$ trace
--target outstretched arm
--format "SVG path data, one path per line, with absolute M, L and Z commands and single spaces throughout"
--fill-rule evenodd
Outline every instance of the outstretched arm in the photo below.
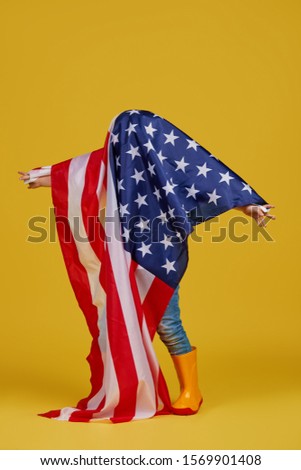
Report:
M 241 211 L 245 214 L 255 219 L 255 220 L 259 226 L 266 226 L 265 217 L 275 220 L 277 218 L 273 215 L 268 213 L 268 209 L 275 208 L 275 206 L 268 204 L 263 205 L 247 205 L 234 208 Z M 28 183 L 28 189 L 35 189 L 41 187 L 51 187 L 51 175 L 46 176 L 42 176 L 38 177 L 35 181 Z M 30 175 L 26 172 L 19 171 L 17 172 L 21 175 L 19 179 L 25 182 L 30 179 Z

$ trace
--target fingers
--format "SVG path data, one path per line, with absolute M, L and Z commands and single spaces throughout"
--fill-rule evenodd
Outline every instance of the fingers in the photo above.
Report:
M 18 173 L 22 175 L 22 176 L 19 177 L 20 180 L 26 180 L 30 178 L 29 174 L 25 172 L 18 171 Z
M 259 226 L 266 226 L 266 224 L 264 221 L 265 217 L 267 217 L 270 219 L 275 220 L 276 218 L 276 216 L 262 210 L 260 210 L 258 215 L 259 215 L 257 222 Z M 275 206 L 270 204 L 265 204 L 261 206 L 267 209 L 275 208 Z
M 263 227 L 267 226 L 266 225 L 266 223 L 264 217 L 260 218 L 258 218 L 257 221 L 258 226 Z
M 28 184 L 27 189 L 35 189 L 39 187 L 40 187 L 39 177 L 36 181 L 29 183 Z M 30 179 L 30 177 L 29 173 L 21 171 L 16 172 L 21 175 L 18 179 L 27 181 L 26 180 Z
M 257 224 L 262 227 L 266 227 L 267 223 L 266 221 L 266 217 L 270 219 L 274 220 L 277 218 L 273 215 L 269 214 L 261 214 L 256 220 Z
M 37 182 L 33 182 L 28 184 L 28 189 L 35 189 L 39 187 L 41 185 Z
M 272 214 L 266 213 L 262 211 L 259 211 L 258 216 L 261 217 L 266 217 L 270 218 L 274 220 L 276 219 L 276 216 Z

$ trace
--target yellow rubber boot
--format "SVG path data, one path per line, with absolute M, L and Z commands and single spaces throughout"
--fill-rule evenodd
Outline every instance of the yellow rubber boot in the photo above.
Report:
M 188 415 L 197 413 L 203 401 L 201 393 L 198 386 L 197 361 L 197 351 L 195 347 L 193 347 L 191 352 L 180 355 L 171 355 L 178 376 L 180 387 L 180 395 L 179 397 L 172 406 L 174 414 L 184 415 Z

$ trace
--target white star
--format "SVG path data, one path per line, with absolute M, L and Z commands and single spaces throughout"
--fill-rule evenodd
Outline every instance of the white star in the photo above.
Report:
M 152 193 L 156 196 L 157 200 L 158 201 L 163 197 L 161 197 L 159 189 L 155 186 L 153 187 L 155 187 L 155 191 Z
M 129 241 L 130 237 L 130 230 L 124 227 L 124 231 L 122 235 L 122 237 L 124 237 L 127 243 Z
M 170 180 L 173 188 L 179 185 L 176 185 L 178 184 L 173 183 L 173 179 L 171 178 Z
M 169 182 L 167 179 L 166 184 L 166 185 L 161 188 L 164 189 L 166 193 L 167 196 L 170 193 L 175 194 L 173 189 L 175 188 L 173 187 L 179 186 L 175 184 L 171 181 L 173 180 L 171 178 Z
M 174 147 L 175 145 L 175 140 L 179 138 L 179 136 L 175 136 L 174 133 L 173 129 L 170 133 L 171 134 L 164 134 L 165 138 L 166 136 L 166 142 L 165 140 L 164 144 L 171 143 Z
M 205 163 L 201 166 L 197 166 L 197 167 L 199 171 L 197 175 L 197 176 L 202 175 L 205 177 L 207 177 L 207 172 L 212 171 L 212 169 L 211 168 L 207 168 L 207 164 Z
M 116 159 L 116 167 L 121 167 L 120 158 L 120 156 L 117 156 Z
M 142 194 L 141 196 L 139 192 L 138 194 L 138 198 L 133 202 L 136 202 L 138 204 L 138 208 L 139 208 L 143 205 L 148 205 L 148 202 L 147 204 L 145 200 L 147 196 L 147 195 L 142 196 Z
M 170 271 L 176 271 L 176 269 L 174 267 L 175 261 L 172 261 L 172 262 L 167 259 L 166 260 L 166 264 L 161 266 L 166 269 L 167 273 L 168 275 Z
M 216 189 L 213 189 L 215 190 L 211 193 L 207 193 L 207 194 L 209 197 L 209 199 L 208 204 L 212 202 L 216 205 L 217 205 L 217 199 L 221 198 L 222 197 L 216 194 Z
M 126 153 L 130 154 L 132 157 L 132 159 L 133 161 L 136 156 L 142 157 L 141 156 L 138 150 L 139 148 L 139 146 L 135 147 L 132 146 L 132 144 L 130 144 L 131 148 L 132 149 L 126 152 Z
M 144 126 L 147 134 L 150 135 L 151 135 L 152 139 L 154 137 L 153 133 L 158 130 L 152 127 L 152 123 L 151 122 L 148 126 Z
M 174 214 L 175 208 L 171 209 L 169 205 L 168 208 L 169 208 L 168 212 L 170 217 L 173 218 L 176 216 Z
M 185 173 L 185 167 L 189 165 L 189 164 L 185 162 L 184 157 L 184 155 L 181 160 L 177 161 L 174 162 L 178 165 L 177 166 L 176 171 L 181 170 Z
M 135 114 L 139 114 L 141 113 L 137 110 L 131 110 L 127 112 L 131 115 Z
M 168 221 L 167 217 L 166 212 L 163 212 L 160 208 L 160 215 L 156 217 L 162 220 L 161 221 L 162 224 L 167 222 Z
M 164 240 L 160 241 L 160 243 L 164 244 L 165 250 L 170 246 L 172 247 L 174 246 L 171 242 L 171 237 L 170 237 L 165 234 L 164 235 Z
M 127 208 L 129 204 L 125 204 L 125 205 L 120 204 L 119 208 L 121 216 L 122 217 L 126 215 L 126 214 L 130 214 L 130 213 L 127 209 Z
M 151 176 L 155 176 L 156 174 L 154 169 L 155 165 L 156 164 L 152 165 L 150 164 L 152 163 L 148 162 L 148 171 L 150 172 Z
M 151 244 L 147 245 L 146 246 L 144 242 L 142 242 L 142 246 L 139 248 L 137 248 L 139 249 L 137 250 L 142 252 L 142 257 L 144 257 L 146 253 L 147 254 L 152 254 L 152 252 L 150 250 Z
M 119 133 L 117 134 L 112 133 L 111 136 L 111 141 L 114 145 L 119 142 Z
M 197 146 L 200 144 L 197 144 L 194 140 L 188 139 L 186 139 L 188 143 L 188 145 L 187 149 L 192 148 L 196 151 L 197 151 Z
M 162 151 L 158 152 L 160 153 L 157 153 L 158 158 L 159 157 L 161 164 L 163 164 L 163 161 L 168 158 L 162 155 Z
M 135 174 L 130 177 L 134 179 L 135 179 L 136 183 L 136 186 L 139 182 L 140 181 L 145 181 L 145 180 L 142 175 L 144 172 L 145 171 L 138 172 L 136 168 L 134 168 Z
M 241 183 L 244 185 L 244 189 L 243 187 L 242 191 L 246 191 L 245 190 L 249 192 L 251 195 L 252 191 L 251 187 L 247 184 L 243 182 Z
M 196 196 L 195 195 L 200 191 L 195 189 L 195 185 L 193 184 L 190 188 L 188 187 L 184 188 L 188 191 L 187 197 L 186 195 L 186 198 L 193 197 L 195 200 L 196 198 Z
M 143 144 L 143 146 L 147 147 L 147 152 L 149 152 L 151 150 L 155 150 L 150 140 L 150 138 L 146 144 Z
M 219 182 L 221 183 L 222 182 L 226 182 L 229 186 L 230 184 L 230 180 L 235 178 L 229 175 L 229 171 L 225 173 L 219 173 L 221 176 L 222 177 Z
M 142 218 L 141 216 L 140 219 L 140 220 L 135 226 L 139 227 L 141 232 L 143 232 L 145 230 L 149 230 L 150 228 L 148 224 L 150 223 L 150 220 Z
M 125 130 L 128 132 L 128 136 L 130 136 L 132 132 L 135 132 L 136 134 L 137 130 L 136 132 L 135 127 L 139 124 L 135 124 L 129 123 L 129 127 Z
M 126 189 L 122 186 L 123 180 L 123 179 L 119 181 L 117 181 L 118 191 L 123 190 L 124 190 Z

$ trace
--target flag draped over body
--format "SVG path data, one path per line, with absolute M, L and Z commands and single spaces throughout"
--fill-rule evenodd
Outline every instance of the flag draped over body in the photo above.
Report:
M 172 413 L 168 390 L 152 345 L 153 337 L 175 288 L 181 280 L 187 265 L 187 237 L 195 224 L 203 222 L 237 206 L 267 203 L 245 181 L 199 144 L 165 119 L 148 111 L 131 110 L 123 112 L 113 119 L 103 148 L 51 166 L 52 195 L 60 244 L 70 280 L 79 305 L 85 316 L 92 339 L 91 351 L 87 359 L 91 370 L 91 393 L 75 406 L 45 413 L 46 417 L 72 421 L 87 421 L 109 419 L 114 423 Z

